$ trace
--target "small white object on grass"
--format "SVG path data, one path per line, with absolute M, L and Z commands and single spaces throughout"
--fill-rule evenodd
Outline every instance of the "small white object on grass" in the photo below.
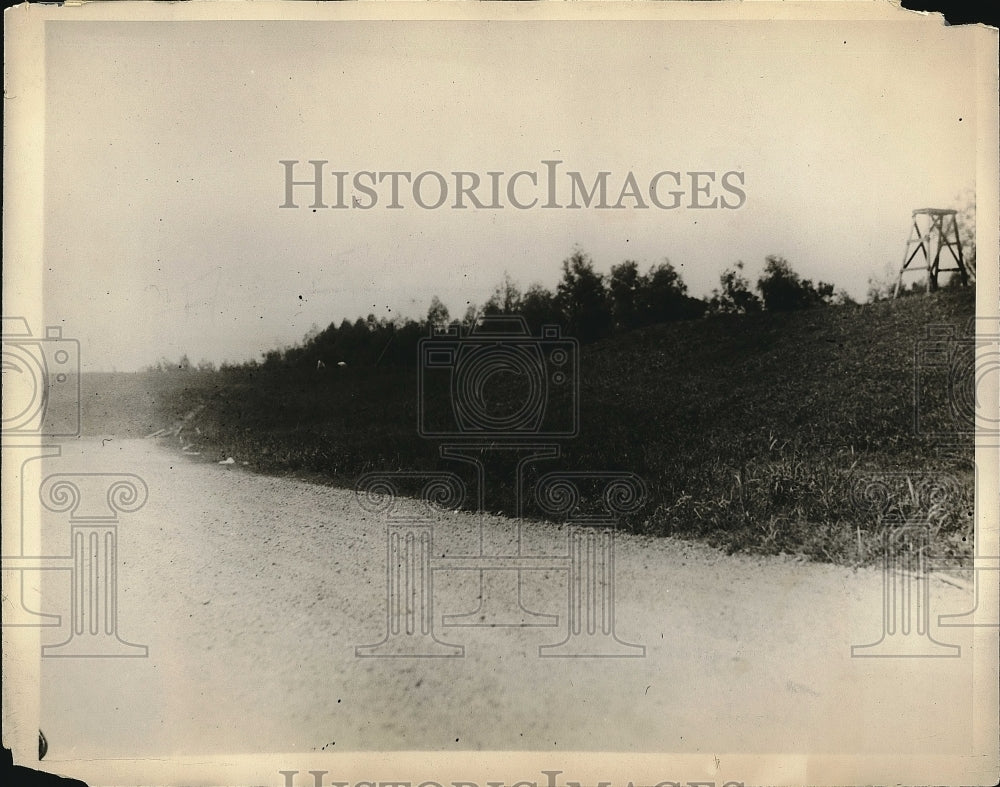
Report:
M 233 457 L 228 457 L 228 458 L 219 462 L 219 464 L 226 465 L 236 464 L 235 463 L 235 461 Z

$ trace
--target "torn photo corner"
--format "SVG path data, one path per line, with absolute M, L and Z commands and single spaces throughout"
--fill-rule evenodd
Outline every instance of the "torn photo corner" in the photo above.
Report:
M 231 784 L 276 787 L 537 787 L 890 783 L 995 784 L 997 773 L 1000 541 L 997 530 L 1000 358 L 997 30 L 872 2 L 748 3 L 128 3 L 14 7 L 5 11 L 2 508 L 3 743 L 17 764 L 101 785 Z

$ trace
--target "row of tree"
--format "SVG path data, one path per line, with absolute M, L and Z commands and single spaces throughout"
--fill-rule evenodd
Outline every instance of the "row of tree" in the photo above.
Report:
M 584 344 L 618 333 L 660 323 L 709 317 L 714 315 L 784 312 L 853 302 L 847 294 L 830 283 L 802 278 L 782 256 L 767 256 L 764 270 L 753 286 L 746 278 L 742 261 L 723 271 L 717 288 L 706 298 L 691 297 L 679 272 L 666 260 L 643 271 L 632 259 L 613 266 L 608 275 L 599 272 L 589 254 L 578 248 L 562 262 L 562 274 L 554 291 L 535 283 L 523 291 L 507 273 L 483 305 L 470 304 L 461 320 L 453 318 L 445 304 L 435 295 L 424 320 L 377 318 L 373 315 L 310 331 L 300 345 L 265 352 L 260 362 L 222 366 L 223 372 L 261 368 L 316 369 L 318 362 L 368 366 L 414 364 L 417 342 L 432 330 L 458 326 L 468 329 L 484 316 L 517 314 L 523 317 L 535 336 L 543 326 L 555 324 Z M 163 360 L 155 369 L 210 370 L 204 362 L 195 367 L 184 356 L 179 365 Z M 868 299 L 880 300 L 871 291 Z
M 424 320 L 377 318 L 373 315 L 310 332 L 300 346 L 270 351 L 263 356 L 263 367 L 293 367 L 315 369 L 319 360 L 365 366 L 414 364 L 416 343 L 432 330 L 458 326 L 468 329 L 484 316 L 516 314 L 522 316 L 535 336 L 543 326 L 555 324 L 584 344 L 618 333 L 665 322 L 700 318 L 717 314 L 745 314 L 765 311 L 780 312 L 851 301 L 847 295 L 830 284 L 801 278 L 783 257 L 770 256 L 754 290 L 744 276 L 741 262 L 722 273 L 719 287 L 706 299 L 691 297 L 680 274 L 668 260 L 642 271 L 636 261 L 626 261 L 612 267 L 608 275 L 597 270 L 589 254 L 578 248 L 562 262 L 562 274 L 554 291 L 536 283 L 524 290 L 506 274 L 483 305 L 470 304 L 461 320 L 453 318 L 445 304 L 435 295 Z
M 461 322 L 470 325 L 481 315 L 504 314 L 522 314 L 534 330 L 545 324 L 560 324 L 571 335 L 583 342 L 593 341 L 615 333 L 670 321 L 692 319 L 714 314 L 743 314 L 765 311 L 780 312 L 851 301 L 847 295 L 830 284 L 802 279 L 784 258 L 770 255 L 754 292 L 743 274 L 742 261 L 726 270 L 720 278 L 720 285 L 707 300 L 690 296 L 680 274 L 668 260 L 642 272 L 635 261 L 626 261 L 612 267 L 609 276 L 597 271 L 589 255 L 578 249 L 562 263 L 562 275 L 554 293 L 536 283 L 523 293 L 507 275 L 482 307 L 470 306 Z M 435 297 L 428 314 L 428 323 L 437 326 L 450 324 L 448 309 Z

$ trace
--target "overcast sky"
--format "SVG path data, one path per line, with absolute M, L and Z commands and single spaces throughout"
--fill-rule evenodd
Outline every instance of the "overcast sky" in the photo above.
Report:
M 311 326 L 369 314 L 421 317 L 435 294 L 459 317 L 470 300 L 482 304 L 506 270 L 518 283 L 556 286 L 561 262 L 579 244 L 604 272 L 627 258 L 648 266 L 669 257 L 695 295 L 708 295 L 724 268 L 742 259 L 754 281 L 769 254 L 783 255 L 803 277 L 831 281 L 861 300 L 869 279 L 900 263 L 913 208 L 951 206 L 960 192 L 975 186 L 975 93 L 971 32 L 928 24 L 700 23 L 341 22 L 97 23 L 50 22 L 46 38 L 45 236 L 45 319 L 81 341 L 84 370 L 136 370 L 163 357 L 238 361 L 299 341 Z M 745 202 L 739 209 L 643 209 L 519 210 L 423 210 L 407 195 L 401 211 L 379 205 L 370 210 L 284 209 L 284 160 L 328 159 L 330 171 L 492 171 L 543 170 L 542 160 L 557 159 L 591 183 L 599 171 L 608 171 L 612 203 L 630 170 L 644 190 L 651 176 L 663 170 L 743 171 Z

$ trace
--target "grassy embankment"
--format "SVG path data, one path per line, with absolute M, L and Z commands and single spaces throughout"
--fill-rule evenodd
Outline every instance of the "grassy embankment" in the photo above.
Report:
M 953 324 L 960 333 L 975 311 L 972 291 L 954 291 L 862 306 L 827 307 L 793 313 L 724 317 L 658 325 L 581 348 L 580 436 L 564 443 L 559 463 L 539 462 L 528 478 L 553 470 L 631 470 L 646 479 L 650 503 L 623 525 L 636 532 L 700 538 L 728 549 L 767 553 L 787 552 L 838 563 L 871 563 L 879 559 L 881 529 L 890 520 L 850 501 L 860 479 L 869 473 L 913 471 L 912 481 L 890 482 L 897 509 L 929 520 L 936 554 L 971 556 L 974 471 L 971 440 L 953 447 L 920 435 L 915 428 L 915 379 L 927 382 L 919 394 L 921 431 L 943 428 L 950 420 L 945 370 L 915 369 L 914 351 L 929 324 Z M 417 372 L 412 368 L 333 368 L 318 376 L 315 370 L 258 371 L 240 376 L 193 372 L 91 378 L 84 383 L 84 430 L 140 436 L 172 423 L 199 406 L 204 408 L 186 422 L 180 438 L 213 461 L 230 456 L 260 472 L 292 474 L 349 486 L 365 471 L 444 468 L 463 474 L 463 466 L 438 458 L 438 442 L 417 436 Z M 956 477 L 959 488 L 943 501 L 917 501 L 918 474 L 930 471 Z M 514 489 L 497 479 L 510 472 L 485 456 L 491 471 L 490 508 L 514 513 Z

